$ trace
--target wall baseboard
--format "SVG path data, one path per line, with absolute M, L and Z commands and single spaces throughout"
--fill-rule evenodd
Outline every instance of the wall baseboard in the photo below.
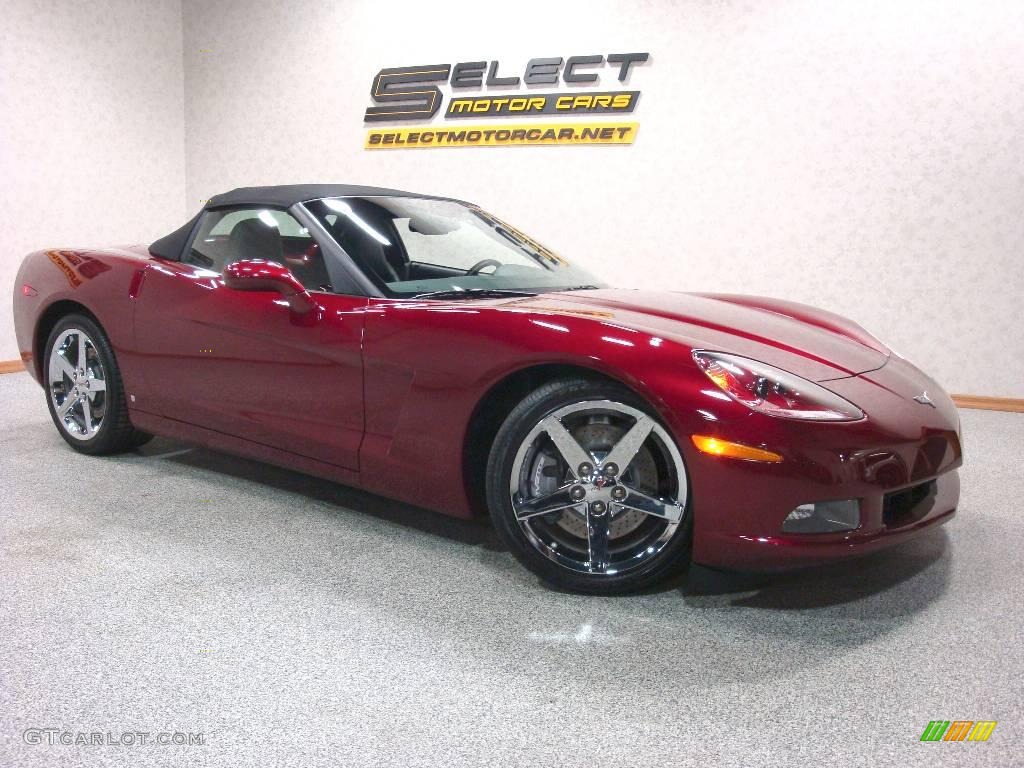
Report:
M 951 396 L 954 402 L 961 408 L 991 410 L 1024 413 L 1024 399 L 970 395 L 956 394 Z
M 959 408 L 992 410 L 1011 412 L 1024 412 L 1024 399 L 984 396 L 958 394 L 950 396 Z M 26 370 L 24 364 L 21 360 L 0 361 L 0 374 L 14 373 Z

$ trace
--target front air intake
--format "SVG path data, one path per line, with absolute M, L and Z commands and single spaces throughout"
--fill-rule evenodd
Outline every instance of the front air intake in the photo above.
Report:
M 937 490 L 937 485 L 935 479 L 903 490 L 886 494 L 883 503 L 883 524 L 888 528 L 898 528 L 907 526 L 917 522 L 925 517 L 932 508 Z

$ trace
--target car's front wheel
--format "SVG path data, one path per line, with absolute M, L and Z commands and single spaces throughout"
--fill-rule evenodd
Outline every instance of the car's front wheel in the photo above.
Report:
M 687 480 L 684 462 L 672 438 L 651 409 L 632 392 L 613 383 L 576 379 L 551 382 L 531 393 L 510 413 L 497 435 L 491 451 L 487 477 L 488 501 L 496 528 L 515 556 L 544 580 L 556 586 L 582 592 L 612 594 L 635 591 L 665 578 L 685 561 L 690 525 L 687 503 Z
M 52 330 L 46 344 L 46 354 L 43 372 L 48 407 L 60 434 L 71 446 L 80 452 L 95 455 L 121 452 L 141 445 L 150 439 L 150 435 L 135 430 L 130 423 L 119 368 L 108 338 L 97 323 L 85 315 L 73 314 L 61 319 Z

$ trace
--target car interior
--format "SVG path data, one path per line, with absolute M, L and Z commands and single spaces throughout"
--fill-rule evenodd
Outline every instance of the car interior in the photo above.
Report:
M 529 268 L 493 258 L 483 258 L 471 265 L 437 264 L 445 257 L 438 251 L 416 252 L 417 258 L 410 257 L 410 239 L 449 235 L 459 227 L 440 217 L 404 212 L 399 214 L 371 199 L 348 198 L 340 201 L 313 201 L 307 203 L 329 234 L 371 280 L 387 292 L 387 286 L 398 283 L 444 279 L 469 275 L 506 273 Z M 260 207 L 213 210 L 204 214 L 185 261 L 208 270 L 221 272 L 227 264 L 242 260 L 271 260 L 287 266 L 308 291 L 334 291 L 321 247 L 306 229 L 285 211 Z
M 299 235 L 284 235 L 279 227 L 270 225 L 255 213 L 252 217 L 242 219 L 234 224 L 227 234 L 222 233 L 214 234 L 220 216 L 209 224 L 204 223 L 192 246 L 188 261 L 201 267 L 215 271 L 222 271 L 227 264 L 242 260 L 264 260 L 277 262 L 287 266 L 308 291 L 333 291 L 320 247 L 313 238 L 306 233 Z M 204 231 L 210 231 L 204 237 Z
M 411 259 L 395 224 L 396 217 L 387 209 L 368 200 L 352 199 L 346 201 L 361 224 L 356 225 L 344 216 L 328 214 L 322 218 L 329 233 L 364 272 L 379 283 L 390 283 L 426 279 L 450 277 L 465 274 L 465 270 L 417 261 Z

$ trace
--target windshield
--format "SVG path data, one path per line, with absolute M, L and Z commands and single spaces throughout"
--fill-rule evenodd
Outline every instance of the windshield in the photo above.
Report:
M 466 291 L 467 297 L 487 291 L 535 293 L 584 287 L 603 287 L 603 283 L 591 273 L 575 266 L 516 229 L 473 205 L 447 200 L 379 196 L 369 197 L 324 198 L 305 205 L 339 244 L 388 297 L 410 297 L 424 294 Z

